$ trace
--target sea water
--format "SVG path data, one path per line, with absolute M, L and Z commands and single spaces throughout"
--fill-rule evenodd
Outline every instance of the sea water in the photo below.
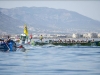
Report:
M 26 50 L 18 49 L 17 51 L 11 52 L 0 52 L 0 75 L 100 75 L 100 48 L 82 47 L 74 47 L 58 46 L 53 46 L 48 45 L 46 46 L 25 46 Z

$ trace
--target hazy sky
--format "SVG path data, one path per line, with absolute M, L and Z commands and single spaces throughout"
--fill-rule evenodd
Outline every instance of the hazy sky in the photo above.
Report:
M 37 1 L 35 0 L 31 1 L 33 0 L 27 1 L 23 1 L 25 0 L 19 1 L 16 0 L 14 1 L 11 0 L 11 1 L 4 0 L 6 1 L 1 0 L 3 1 L 0 0 L 0 8 L 12 8 L 25 6 L 28 7 L 36 6 L 37 7 L 47 7 L 59 9 L 65 9 L 70 11 L 74 11 L 86 16 L 92 18 L 92 19 L 100 21 L 100 1 L 98 0 L 94 1 L 96 0 L 93 1 L 93 0 L 88 1 L 90 0 L 87 1 L 85 0 L 86 1 L 82 0 L 83 1 L 75 0 L 76 1 L 72 0 L 71 1 L 69 0 L 65 1 L 67 0 L 60 0 L 56 1 L 58 0 L 53 1 L 53 0 L 52 1 L 48 0 L 49 1 L 44 0 L 44 1 L 41 0 Z

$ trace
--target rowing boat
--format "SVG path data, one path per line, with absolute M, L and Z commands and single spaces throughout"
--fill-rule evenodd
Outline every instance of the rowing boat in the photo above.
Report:
M 34 43 L 30 45 L 38 46 L 37 45 L 41 46 L 45 45 L 49 45 L 49 44 L 57 46 L 57 45 L 66 46 L 75 46 L 73 45 L 82 46 L 100 46 L 100 41 L 90 42 L 36 42 L 38 41 L 34 42 Z

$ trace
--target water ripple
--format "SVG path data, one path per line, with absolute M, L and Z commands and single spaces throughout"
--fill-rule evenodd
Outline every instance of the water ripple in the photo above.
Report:
M 0 75 L 100 75 L 100 48 L 80 47 L 73 47 L 67 46 L 69 47 L 63 46 L 40 46 L 32 47 L 27 46 L 28 49 L 24 50 L 18 50 L 14 52 L 0 52 Z

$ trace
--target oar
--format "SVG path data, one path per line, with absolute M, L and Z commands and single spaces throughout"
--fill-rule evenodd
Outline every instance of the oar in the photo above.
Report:
M 21 46 L 17 46 L 16 48 L 21 48 L 26 50 L 24 46 L 23 48 L 23 45 L 19 45 Z
M 21 46 L 15 47 L 21 49 L 21 51 L 25 52 L 26 51 L 25 47 L 22 46 L 24 45 L 19 45 Z
M 16 48 L 23 48 L 23 45 L 21 45 Z

